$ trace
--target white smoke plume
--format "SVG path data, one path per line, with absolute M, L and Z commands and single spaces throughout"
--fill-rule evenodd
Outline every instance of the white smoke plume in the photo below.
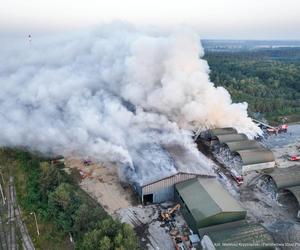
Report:
M 209 77 L 209 68 L 207 62 L 200 58 L 204 54 L 198 36 L 189 32 L 159 35 L 153 35 L 138 31 L 129 25 L 112 24 L 104 25 L 93 31 L 54 37 L 34 38 L 30 41 L 25 40 L 20 42 L 8 43 L 0 47 L 0 144 L 7 146 L 27 146 L 38 151 L 65 154 L 73 152 L 94 157 L 102 161 L 113 161 L 132 165 L 135 160 L 132 156 L 142 145 L 178 143 L 196 154 L 196 149 L 187 131 L 199 127 L 203 128 L 233 126 L 251 136 L 260 132 L 248 117 L 246 104 L 232 104 L 230 96 L 224 88 L 215 88 Z

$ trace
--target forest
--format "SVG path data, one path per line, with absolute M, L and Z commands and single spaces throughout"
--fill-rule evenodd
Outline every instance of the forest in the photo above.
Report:
M 135 250 L 139 249 L 139 244 L 133 228 L 128 224 L 122 223 L 118 220 L 114 219 L 93 199 L 78 186 L 78 182 L 76 176 L 77 172 L 68 174 L 64 170 L 64 164 L 54 164 L 49 162 L 49 160 L 37 154 L 20 149 L 0 148 L 0 168 L 7 180 L 9 175 L 14 176 L 17 193 L 17 199 L 22 209 L 22 216 L 27 226 L 36 249 L 53 249 L 107 250 Z M 36 235 L 35 229 L 35 225 L 32 225 L 32 212 L 36 213 L 41 235 Z
M 284 116 L 291 120 L 300 120 L 300 48 L 294 48 L 276 48 L 230 51 L 231 50 L 217 51 L 207 51 L 205 58 L 207 60 L 211 70 L 210 77 L 216 86 L 224 86 L 230 93 L 234 102 L 247 102 L 249 105 L 249 110 L 252 117 L 260 118 L 263 117 L 272 121 L 280 122 Z

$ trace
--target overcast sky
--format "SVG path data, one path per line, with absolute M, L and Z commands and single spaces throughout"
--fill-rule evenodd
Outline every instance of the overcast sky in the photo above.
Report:
M 156 26 L 167 28 L 182 24 L 191 25 L 198 31 L 202 38 L 252 39 L 300 39 L 300 0 L 105 0 L 0 0 L 0 36 L 35 34 L 44 34 L 84 28 L 94 26 L 100 23 L 115 20 L 124 20 L 142 26 Z

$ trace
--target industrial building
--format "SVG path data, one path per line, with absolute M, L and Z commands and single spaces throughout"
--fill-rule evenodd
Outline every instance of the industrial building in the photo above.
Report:
M 247 136 L 245 134 L 241 133 L 236 133 L 238 134 L 230 134 L 220 135 L 216 136 L 216 143 L 222 144 L 230 142 L 237 142 L 244 141 L 248 140 Z
M 232 222 L 244 220 L 246 216 L 246 212 L 238 203 L 222 186 L 215 178 L 195 178 L 175 185 L 175 200 L 181 204 L 181 211 L 190 228 L 195 232 L 197 232 L 201 229 L 216 225 Z
M 243 163 L 242 170 L 243 174 L 251 171 L 267 169 L 274 168 L 275 166 L 275 159 L 273 154 L 270 150 L 262 148 L 258 149 L 256 149 L 240 150 L 236 151 L 236 154 L 239 155 Z
M 202 143 L 210 147 L 213 147 L 217 145 L 228 148 L 232 154 L 233 157 L 238 156 L 242 162 L 241 171 L 239 171 L 243 174 L 252 171 L 275 168 L 275 159 L 273 153 L 268 149 L 264 148 L 261 144 L 254 140 L 249 140 L 245 134 L 240 133 L 239 134 L 235 128 L 227 128 L 222 128 L 212 129 L 204 132 L 200 134 L 195 143 Z
M 299 220 L 300 218 L 300 186 L 292 186 L 294 187 L 289 187 L 285 189 L 287 191 L 291 193 L 295 198 L 298 204 L 298 209 L 297 216 Z
M 269 172 L 264 175 L 273 180 L 274 183 L 278 190 L 282 191 L 286 191 L 294 196 L 296 201 L 298 203 L 298 207 L 297 216 L 300 220 L 300 170 L 299 166 L 295 166 L 286 168 L 277 168 L 275 169 L 271 172 Z
M 229 134 L 235 134 L 235 133 L 237 134 L 238 133 L 236 129 L 231 127 L 226 127 L 228 128 L 221 128 L 211 129 L 210 132 L 212 137 L 215 136 Z
M 206 145 L 211 147 L 212 146 L 216 144 L 221 143 L 232 141 L 239 141 L 246 140 L 247 136 L 244 134 L 238 134 L 237 130 L 233 128 L 229 127 L 230 128 L 218 128 L 205 131 L 201 132 L 195 139 L 196 139 L 196 143 L 199 142 L 205 143 Z
M 142 203 L 160 203 L 166 201 L 174 200 L 174 185 L 181 182 L 202 176 L 209 177 L 214 177 L 215 175 L 211 166 L 207 161 L 201 161 L 201 157 L 199 159 L 182 148 L 178 147 L 168 147 L 160 148 L 156 145 L 148 145 L 143 152 L 139 152 L 142 156 L 139 161 L 135 161 L 135 173 L 137 181 L 133 183 L 134 189 L 141 199 Z M 199 157 L 201 154 L 199 151 Z M 154 155 L 159 154 L 161 155 Z
M 234 153 L 235 152 L 242 150 L 257 149 L 261 149 L 264 147 L 256 141 L 254 140 L 245 140 L 243 141 L 233 142 L 229 142 L 225 143 L 227 147 L 228 147 L 230 151 Z
M 216 250 L 220 249 L 225 250 L 237 249 L 238 250 L 274 250 L 275 246 L 273 238 L 263 226 L 259 224 L 250 225 L 245 221 L 244 221 L 238 225 L 231 223 L 223 224 L 218 227 L 209 229 L 205 235 L 207 235 L 215 246 Z
M 294 167 L 282 168 L 277 168 L 270 172 L 265 173 L 265 175 L 270 177 L 274 182 L 278 190 L 279 189 L 283 189 L 288 187 L 299 186 L 300 186 L 300 167 L 298 166 L 292 166 Z

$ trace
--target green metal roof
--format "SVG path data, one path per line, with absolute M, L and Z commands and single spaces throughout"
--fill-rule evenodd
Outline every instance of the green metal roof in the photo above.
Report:
M 230 134 L 220 135 L 216 136 L 219 141 L 220 144 L 229 142 L 243 141 L 248 140 L 247 136 L 244 134 L 241 133 L 237 134 Z
M 227 142 L 226 144 L 229 148 L 231 152 L 235 152 L 241 150 L 258 149 L 263 148 L 263 146 L 254 140 L 245 140 L 245 141 Z
M 215 136 L 229 134 L 237 134 L 237 130 L 235 128 L 229 127 L 227 128 L 221 128 L 211 129 L 210 132 L 212 136 Z
M 283 168 L 279 168 L 273 169 L 275 170 L 270 173 L 265 174 L 268 175 L 274 180 L 274 181 L 278 189 L 279 189 L 296 186 L 300 186 L 300 166 L 291 166 L 293 167 Z
M 242 160 L 244 165 L 258 164 L 260 163 L 273 162 L 275 161 L 274 154 L 269 149 L 261 148 L 257 148 L 259 149 L 240 150 L 235 152 L 238 154 L 239 154 Z
M 176 188 L 182 199 L 192 215 L 198 226 L 207 226 L 208 218 L 213 216 L 226 217 L 236 217 L 231 220 L 237 220 L 244 219 L 246 215 L 246 211 L 242 209 L 238 203 L 221 185 L 215 178 L 196 178 L 180 183 L 176 184 Z M 222 218 L 217 218 L 217 220 L 222 220 Z M 221 216 L 218 214 L 224 214 Z M 207 221 L 204 223 L 205 219 Z
M 254 225 L 250 225 L 246 223 L 243 225 L 226 228 L 226 224 L 224 224 L 224 229 L 219 230 L 215 231 L 209 232 L 207 234 L 215 245 L 216 249 L 229 250 L 233 249 L 242 250 L 268 250 L 275 249 L 274 245 L 274 241 L 272 237 L 264 227 L 258 224 Z
M 293 187 L 289 187 L 285 189 L 289 191 L 296 197 L 296 198 L 299 204 L 300 207 L 300 186 L 295 186 Z

